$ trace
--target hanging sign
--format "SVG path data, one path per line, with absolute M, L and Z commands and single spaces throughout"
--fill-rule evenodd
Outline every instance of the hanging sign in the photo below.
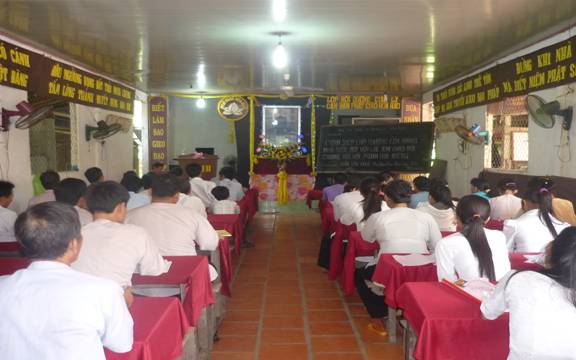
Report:
M 161 162 L 166 164 L 168 158 L 167 135 L 168 105 L 167 98 L 160 96 L 149 97 L 149 147 L 149 155 L 150 165 L 156 162 Z
M 344 96 L 330 96 L 327 98 L 326 107 L 329 110 L 389 110 L 387 109 L 396 110 L 401 110 L 401 100 L 399 96 L 390 96 L 386 95 L 376 96 L 350 96 L 346 95 Z
M 227 96 L 220 99 L 217 105 L 217 111 L 221 118 L 225 120 L 229 123 L 228 140 L 230 144 L 234 144 L 235 134 L 235 128 L 234 123 L 244 118 L 249 113 L 250 107 L 248 103 L 245 98 L 237 96 Z
M 493 67 L 434 92 L 433 97 L 434 101 L 435 117 L 459 110 L 494 102 L 502 101 L 504 98 L 528 94 L 535 91 L 558 86 L 576 81 L 576 58 L 574 52 L 576 48 L 576 36 L 569 39 L 499 65 Z
M 402 123 L 410 123 L 421 122 L 421 102 L 414 99 L 406 98 L 402 98 L 402 113 L 401 115 Z
M 39 55 L 5 42 L 0 42 L 0 85 L 11 87 L 24 90 L 28 90 L 32 68 L 38 67 L 38 62 L 43 58 Z

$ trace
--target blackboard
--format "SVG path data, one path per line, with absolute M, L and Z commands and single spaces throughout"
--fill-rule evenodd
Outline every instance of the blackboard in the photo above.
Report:
M 430 169 L 434 135 L 434 122 L 397 124 L 387 125 L 347 125 L 325 126 L 321 128 L 316 171 L 326 173 L 342 172 L 348 170 L 355 172 L 375 172 L 386 171 L 409 172 L 426 172 Z

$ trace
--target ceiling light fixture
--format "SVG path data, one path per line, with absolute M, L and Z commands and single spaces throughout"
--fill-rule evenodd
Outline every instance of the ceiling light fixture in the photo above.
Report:
M 206 106 L 206 101 L 203 96 L 202 94 L 201 97 L 197 99 L 196 103 L 196 107 L 199 109 L 204 109 Z
M 282 46 L 281 36 L 279 36 L 279 41 L 273 53 L 272 60 L 274 67 L 278 69 L 282 69 L 286 67 L 288 62 L 288 55 L 283 45 Z
M 272 3 L 272 15 L 275 22 L 279 23 L 283 22 L 286 18 L 287 14 L 287 7 L 286 0 L 273 0 Z

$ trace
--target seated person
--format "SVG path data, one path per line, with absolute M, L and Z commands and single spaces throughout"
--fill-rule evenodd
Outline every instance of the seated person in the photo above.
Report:
M 161 162 L 154 162 L 151 167 L 150 172 L 156 175 L 159 175 L 164 172 L 165 165 Z
M 417 208 L 420 203 L 427 202 L 429 197 L 430 184 L 430 180 L 426 177 L 422 176 L 417 176 L 413 181 L 413 189 L 414 193 L 411 196 L 409 207 L 413 209 Z
M 113 281 L 82 273 L 70 268 L 70 264 L 76 260 L 82 244 L 81 228 L 76 211 L 69 205 L 56 202 L 49 202 L 34 206 L 18 217 L 15 226 L 16 235 L 25 256 L 33 262 L 25 269 L 20 270 L 9 276 L 0 277 L 0 347 L 3 359 L 105 359 L 103 347 L 119 353 L 129 352 L 132 348 L 133 338 L 133 321 L 125 303 L 131 298 L 124 298 L 122 288 Z
M 371 279 L 375 269 L 378 257 L 384 253 L 425 253 L 432 252 L 436 244 L 442 237 L 435 220 L 429 214 L 409 208 L 412 191 L 410 184 L 402 180 L 395 180 L 384 189 L 385 199 L 390 210 L 378 212 L 369 217 L 361 233 L 364 240 L 368 242 L 379 242 L 380 250 L 378 256 L 366 268 L 356 270 L 355 277 L 355 283 L 358 293 L 367 309 L 370 316 L 373 320 L 368 326 L 370 330 L 382 336 L 386 334 L 382 320 L 388 313 L 388 309 L 385 304 L 383 295 L 375 293 L 365 281 Z
M 105 180 L 103 173 L 101 169 L 97 167 L 92 167 L 88 169 L 87 169 L 84 174 L 86 178 L 90 184 L 103 181 Z
M 576 359 L 576 342 L 573 337 L 576 330 L 576 288 L 574 268 L 576 261 L 576 228 L 572 227 L 564 229 L 549 247 L 549 268 L 539 271 L 524 271 L 512 272 L 500 281 L 492 294 L 484 300 L 481 306 L 481 312 L 486 319 L 492 320 L 496 319 L 508 311 L 510 333 L 509 344 L 510 352 L 507 359 Z
M 180 192 L 179 197 L 177 204 L 194 210 L 207 219 L 207 214 L 206 209 L 203 202 L 197 197 L 190 194 L 190 182 L 186 179 L 178 178 Z
M 436 183 L 430 187 L 428 202 L 423 202 L 418 205 L 417 210 L 430 214 L 436 221 L 439 227 L 440 231 L 451 232 L 456 232 L 456 218 L 454 210 L 454 205 L 451 192 L 448 186 L 441 183 Z
M 359 190 L 360 180 L 357 176 L 349 177 L 347 187 L 351 189 L 335 197 L 333 204 L 334 218 L 339 222 L 345 210 L 356 204 L 360 203 L 364 198 Z
M 552 206 L 552 196 L 550 191 L 546 188 L 530 188 L 522 195 L 524 213 L 516 219 L 505 220 L 503 231 L 506 236 L 508 245 L 509 251 L 538 253 L 544 251 L 547 244 L 553 240 L 564 228 L 569 227 L 569 224 L 562 222 L 555 218 Z
M 383 188 L 393 181 L 394 180 L 395 180 L 394 174 L 387 172 L 381 172 L 379 175 L 379 179 L 381 184 L 381 188 Z
M 213 251 L 217 248 L 219 240 L 218 235 L 206 218 L 202 217 L 197 211 L 178 205 L 180 188 L 178 178 L 171 174 L 162 174 L 157 176 L 152 185 L 152 204 L 132 210 L 128 213 L 127 222 L 145 228 L 156 243 L 163 256 L 196 255 L 196 244 L 203 250 Z
M 191 192 L 190 190 L 191 195 L 196 196 L 201 199 L 205 207 L 209 208 L 215 200 L 212 195 L 211 191 L 216 185 L 214 182 L 203 180 L 200 176 L 202 172 L 202 168 L 199 164 L 191 163 L 186 168 L 186 172 L 190 178 Z
M 347 180 L 346 175 L 342 174 L 337 174 L 334 178 L 334 184 L 324 188 L 322 191 L 323 195 L 322 196 L 322 201 L 327 202 L 333 202 L 336 196 L 342 194 Z
M 241 184 L 234 178 L 235 172 L 232 167 L 227 166 L 222 168 L 219 172 L 219 180 L 218 185 L 226 187 L 229 191 L 230 195 L 229 199 L 233 201 L 240 201 L 244 196 L 244 191 Z
M 549 190 L 552 196 L 552 207 L 554 211 L 555 217 L 559 220 L 571 224 L 572 226 L 576 226 L 576 215 L 574 211 L 573 203 L 569 200 L 563 199 L 556 196 L 556 187 L 554 182 L 551 178 L 547 177 L 533 177 L 529 182 L 528 187 L 545 188 Z
M 0 181 L 0 242 L 15 242 L 16 238 L 14 232 L 14 224 L 18 215 L 13 211 L 8 208 L 12 202 L 14 197 L 13 190 L 15 186 L 10 182 L 4 181 Z
M 364 198 L 360 202 L 353 204 L 349 207 L 344 209 L 343 213 L 340 220 L 342 224 L 347 225 L 356 224 L 357 230 L 360 231 L 364 226 L 366 221 L 372 214 L 389 209 L 385 202 L 382 199 L 380 195 L 381 185 L 380 181 L 373 177 L 367 177 L 360 182 L 360 192 Z
M 498 220 L 506 220 L 515 218 L 522 210 L 522 199 L 516 196 L 517 190 L 516 184 L 513 179 L 508 178 L 500 181 L 498 185 L 501 195 L 490 199 L 491 214 L 490 215 L 491 219 Z
M 41 183 L 45 190 L 45 192 L 32 198 L 29 202 L 29 207 L 33 206 L 37 204 L 51 201 L 55 201 L 55 198 L 53 190 L 54 186 L 60 181 L 60 177 L 58 173 L 52 170 L 48 170 L 41 174 L 39 178 Z
M 66 178 L 55 185 L 54 190 L 56 201 L 68 204 L 69 205 L 74 206 L 78 214 L 82 226 L 83 226 L 93 221 L 93 217 L 91 213 L 84 208 L 86 208 L 84 196 L 87 188 L 86 184 L 82 180 L 74 178 Z
M 177 166 L 170 168 L 169 173 L 170 173 L 174 175 L 179 178 L 183 177 L 184 175 L 184 173 L 181 167 Z
M 470 181 L 471 189 L 471 193 L 474 195 L 482 197 L 489 201 L 491 199 L 488 195 L 488 190 L 489 192 L 490 187 L 489 183 L 485 180 L 481 178 L 474 178 Z
M 129 224 L 124 224 L 129 196 L 128 192 L 120 184 L 110 181 L 106 181 L 93 184 L 88 187 L 85 197 L 87 207 L 94 216 L 94 221 L 82 228 L 82 248 L 76 261 L 72 263 L 72 268 L 79 271 L 112 280 L 116 282 L 125 289 L 130 289 L 132 274 L 137 273 L 144 275 L 155 276 L 163 273 L 165 269 L 165 263 L 156 245 L 143 228 Z
M 238 214 L 240 213 L 240 209 L 238 205 L 235 201 L 229 200 L 229 191 L 227 187 L 221 186 L 217 186 L 212 190 L 212 194 L 216 200 L 213 204 L 211 210 L 213 214 L 227 215 Z
M 489 220 L 490 206 L 488 201 L 481 197 L 472 195 L 463 197 L 459 202 L 456 211 L 460 232 L 441 239 L 436 246 L 435 253 L 438 277 L 439 281 L 445 279 L 452 282 L 459 279 L 470 280 L 482 278 L 492 281 L 498 281 L 510 271 L 510 264 L 505 236 L 501 231 L 486 229 L 483 225 Z
M 121 185 L 128 191 L 130 197 L 127 204 L 127 209 L 130 210 L 141 206 L 148 205 L 151 201 L 150 197 L 145 192 L 141 192 L 142 186 L 142 181 L 137 175 L 129 173 L 125 173 L 121 181 Z

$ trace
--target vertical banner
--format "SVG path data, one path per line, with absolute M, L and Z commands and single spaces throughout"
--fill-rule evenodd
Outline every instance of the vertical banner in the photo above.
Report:
M 168 161 L 167 135 L 168 105 L 167 98 L 160 96 L 149 97 L 149 154 L 150 168 L 154 162 L 160 162 L 167 165 Z
M 402 123 L 410 123 L 421 122 L 421 102 L 413 99 L 407 98 L 402 98 L 402 111 L 401 118 Z

